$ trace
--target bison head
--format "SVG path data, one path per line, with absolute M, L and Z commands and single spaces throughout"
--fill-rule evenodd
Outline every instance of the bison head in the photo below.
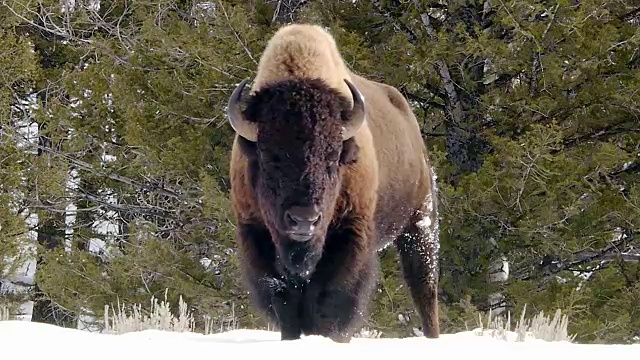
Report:
M 356 160 L 357 146 L 353 138 L 365 119 L 364 99 L 356 87 L 349 81 L 345 80 L 353 98 L 353 107 L 348 99 L 319 79 L 288 80 L 270 84 L 249 97 L 246 101 L 246 109 L 241 111 L 241 95 L 248 78 L 238 85 L 229 99 L 228 116 L 231 125 L 239 136 L 239 146 L 250 159 L 249 176 L 254 186 L 258 205 L 272 237 L 281 264 L 291 273 L 305 277 L 314 269 L 321 255 L 340 189 L 342 174 L 341 166 Z

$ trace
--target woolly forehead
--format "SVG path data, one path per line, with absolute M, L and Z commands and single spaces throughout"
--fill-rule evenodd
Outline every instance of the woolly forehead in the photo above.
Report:
M 260 143 L 282 142 L 296 144 L 326 142 L 334 144 L 340 144 L 342 133 L 342 127 L 349 118 L 351 114 L 350 104 L 348 99 L 329 87 L 321 80 L 314 79 L 312 80 L 284 81 L 273 84 L 258 91 L 247 100 L 247 106 L 243 114 L 248 121 L 257 123 L 259 129 L 258 136 Z

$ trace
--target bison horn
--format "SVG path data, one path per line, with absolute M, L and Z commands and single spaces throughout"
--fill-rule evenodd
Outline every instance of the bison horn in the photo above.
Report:
M 365 118 L 365 104 L 363 95 L 360 92 L 349 80 L 345 79 L 345 82 L 349 88 L 351 92 L 353 100 L 353 109 L 351 118 L 347 122 L 343 127 L 343 141 L 349 139 L 353 137 L 364 122 Z
M 251 79 L 247 78 L 240 83 L 234 90 L 228 101 L 227 114 L 230 124 L 236 133 L 242 137 L 250 141 L 255 142 L 257 141 L 257 125 L 245 119 L 240 108 L 240 99 L 247 82 Z

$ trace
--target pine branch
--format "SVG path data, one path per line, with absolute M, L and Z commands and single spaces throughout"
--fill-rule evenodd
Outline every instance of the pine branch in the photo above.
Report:
M 573 138 L 567 139 L 563 142 L 563 148 L 579 145 L 581 143 L 588 140 L 598 140 L 602 141 L 612 136 L 626 134 L 640 134 L 640 129 L 632 128 L 626 128 L 618 125 L 618 124 L 614 124 L 594 133 L 587 134 Z M 560 151 L 563 151 L 563 149 L 554 150 L 549 153 L 554 154 Z
M 433 100 L 436 96 L 435 95 L 430 98 L 432 99 L 427 99 L 406 91 L 407 90 L 403 91 L 405 89 L 401 89 L 404 95 L 411 100 L 418 102 L 424 105 L 426 105 L 437 108 L 437 109 L 444 110 L 446 106 Z
M 574 254 L 575 260 L 557 260 L 552 265 L 544 262 L 539 266 L 539 270 L 522 276 L 514 276 L 520 280 L 532 280 L 535 278 L 546 277 L 595 261 L 601 261 L 608 262 L 619 259 L 623 261 L 636 262 L 640 261 L 640 253 L 628 252 L 620 252 L 620 248 L 624 247 L 626 244 L 631 243 L 635 240 L 635 234 L 631 231 L 625 231 L 619 238 L 598 251 L 589 252 L 583 251 Z
M 639 16 L 640 16 L 640 8 L 637 8 L 619 17 L 622 21 L 629 21 Z
M 538 83 L 540 75 L 543 71 L 542 58 L 542 49 L 540 44 L 535 52 L 534 52 L 531 72 L 530 89 L 530 96 L 532 97 L 536 96 L 539 90 L 539 85 Z M 554 23 L 556 14 L 560 4 L 556 4 L 552 11 L 549 21 L 541 37 L 540 43 L 542 43 L 546 37 L 553 23 Z
M 418 38 L 416 34 L 407 26 L 403 23 L 399 21 L 392 16 L 389 11 L 385 10 L 381 5 L 379 0 L 373 0 L 372 3 L 373 7 L 377 10 L 379 14 L 392 24 L 396 30 L 405 33 L 408 37 L 409 42 L 414 45 L 418 45 Z
M 434 65 L 444 86 L 447 99 L 446 106 L 447 112 L 450 116 L 450 121 L 455 125 L 460 126 L 463 122 L 464 117 L 461 102 L 458 95 L 455 84 L 452 79 L 448 66 L 443 60 L 435 60 Z M 431 24 L 430 17 L 426 12 L 421 12 L 420 17 L 425 31 L 429 38 L 435 38 L 436 33 Z M 419 8 L 419 3 L 415 5 Z
M 168 188 L 145 184 L 118 174 L 101 172 L 97 170 L 90 164 L 80 160 L 76 159 L 69 155 L 50 147 L 39 144 L 31 143 L 27 143 L 29 146 L 61 158 L 78 167 L 78 169 L 87 171 L 95 175 L 99 175 L 104 176 L 112 180 L 116 181 L 144 190 L 157 193 L 166 196 L 186 201 L 187 200 L 179 191 Z M 19 140 L 16 136 L 8 133 L 0 128 L 0 135 L 9 136 L 15 140 Z

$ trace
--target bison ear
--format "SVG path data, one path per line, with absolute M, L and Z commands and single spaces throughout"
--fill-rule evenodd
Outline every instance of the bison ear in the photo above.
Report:
M 247 95 L 247 101 L 246 99 L 247 107 L 242 111 L 243 119 L 248 122 L 255 123 L 255 120 L 259 114 L 257 113 L 260 111 L 260 107 L 255 105 L 255 101 L 251 101 L 260 95 L 253 94 L 251 95 Z M 245 156 L 251 161 L 255 161 L 257 157 L 257 143 L 253 141 L 248 140 L 242 136 L 238 136 L 238 143 L 239 147 Z
M 342 151 L 340 155 L 340 165 L 348 165 L 356 162 L 358 157 L 359 151 L 359 147 L 354 138 L 351 138 L 343 142 L 343 147 Z

